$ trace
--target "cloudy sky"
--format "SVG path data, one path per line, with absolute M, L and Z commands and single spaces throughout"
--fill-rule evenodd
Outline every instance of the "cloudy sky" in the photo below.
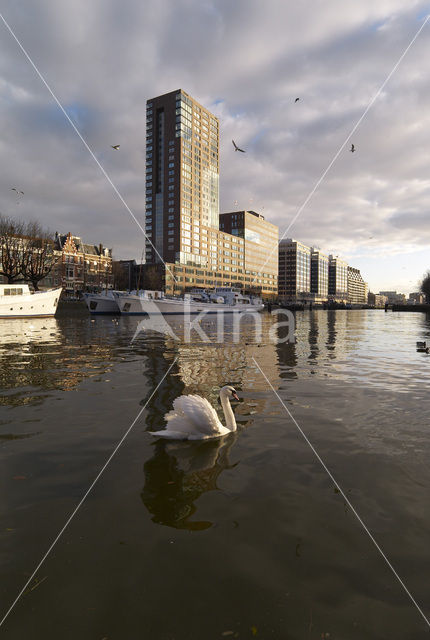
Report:
M 1 13 L 139 221 L 144 220 L 145 100 L 181 87 L 221 118 L 220 210 L 254 209 L 279 226 L 282 236 L 425 20 L 429 4 L 414 0 L 302 0 L 120 0 L 0 0 Z M 391 289 L 412 292 L 430 263 L 430 86 L 428 64 L 430 57 L 430 19 L 292 226 L 287 235 L 346 257 L 352 265 L 360 268 L 372 291 Z M 40 219 L 53 230 L 81 235 L 85 241 L 113 246 L 116 258 L 140 257 L 144 241 L 141 231 L 0 19 L 0 213 Z M 230 139 L 234 138 L 247 154 L 234 153 Z M 17 199 L 12 186 L 25 192 Z M 121 144 L 117 153 L 109 145 Z M 352 141 L 357 152 L 348 152 Z

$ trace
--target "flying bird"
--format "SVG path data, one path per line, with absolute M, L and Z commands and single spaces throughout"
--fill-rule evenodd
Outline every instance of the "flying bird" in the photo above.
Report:
M 297 103 L 300 99 L 299 97 L 296 97 L 295 101 L 293 102 Z
M 245 151 L 238 147 L 234 141 L 233 139 L 232 142 L 234 146 L 235 151 L 239 151 L 245 153 Z
M 14 187 L 15 188 L 11 188 L 11 190 L 15 191 L 17 195 L 21 194 L 24 195 L 24 192 Z
M 355 151 L 355 145 L 353 144 L 351 144 L 351 148 L 350 151 L 353 152 Z
M 111 148 L 115 150 L 117 150 L 121 147 L 120 146 L 119 144 L 115 145 L 111 145 Z

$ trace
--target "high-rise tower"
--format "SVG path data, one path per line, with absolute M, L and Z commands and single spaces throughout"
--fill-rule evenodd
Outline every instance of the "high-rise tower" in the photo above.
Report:
M 177 90 L 147 101 L 146 126 L 146 232 L 151 242 L 146 243 L 146 263 L 164 262 L 207 266 L 212 257 L 207 244 L 207 229 L 219 229 L 219 123 L 217 118 L 182 90 Z
M 163 288 L 168 294 L 181 294 L 196 287 L 211 288 L 218 286 L 231 286 L 260 292 L 264 297 L 274 297 L 277 293 L 277 257 L 278 229 L 256 212 L 233 212 L 220 217 L 219 210 L 219 123 L 216 117 L 181 89 L 147 101 L 146 148 L 146 231 L 148 238 L 146 245 L 146 272 L 160 278 L 156 288 Z M 235 224 L 241 216 L 243 230 Z

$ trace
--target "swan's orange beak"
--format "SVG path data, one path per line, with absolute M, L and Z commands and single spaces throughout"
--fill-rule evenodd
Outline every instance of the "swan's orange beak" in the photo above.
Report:
M 239 401 L 239 397 L 238 397 L 236 392 L 232 392 L 232 396 L 235 400 Z

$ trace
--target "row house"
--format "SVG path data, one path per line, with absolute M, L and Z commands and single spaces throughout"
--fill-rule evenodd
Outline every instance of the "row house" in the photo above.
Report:
M 112 257 L 112 250 L 105 247 L 101 244 L 97 245 L 84 243 L 80 237 L 74 236 L 69 232 L 65 235 L 56 233 L 54 243 L 54 253 L 57 257 L 56 263 L 51 273 L 41 283 L 43 287 L 53 287 L 62 286 L 67 297 L 78 297 L 80 293 L 84 291 L 94 292 L 113 288 Z

